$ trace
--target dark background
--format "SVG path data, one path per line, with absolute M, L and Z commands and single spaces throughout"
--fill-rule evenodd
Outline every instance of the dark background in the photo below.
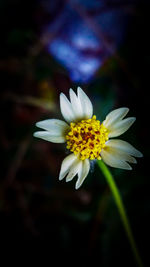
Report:
M 119 266 L 136 266 L 132 252 L 121 222 L 114 200 L 103 176 L 95 164 L 79 191 L 74 189 L 75 179 L 70 183 L 60 182 L 58 178 L 61 162 L 66 154 L 65 144 L 54 144 L 33 138 L 33 133 L 36 129 L 35 122 L 48 118 L 55 118 L 62 119 L 59 108 L 59 93 L 64 92 L 68 97 L 68 91 L 71 86 L 74 90 L 80 85 L 91 99 L 94 107 L 94 113 L 102 121 L 109 111 L 115 108 L 126 106 L 130 108 L 129 116 L 135 116 L 137 120 L 130 130 L 120 137 L 132 144 L 144 154 L 143 158 L 138 160 L 138 164 L 133 166 L 133 171 L 126 171 L 111 169 L 123 199 L 135 239 L 145 266 L 150 266 L 149 256 L 150 222 L 149 216 L 150 210 L 149 153 L 149 72 L 150 68 L 149 15 L 149 1 L 92 1 L 55 1 L 15 1 L 1 0 L 0 5 L 0 19 L 1 31 L 0 54 L 0 93 L 1 97 L 0 112 L 1 121 L 0 126 L 1 158 L 0 193 L 0 231 L 1 255 L 6 255 L 5 260 L 10 258 L 13 263 L 21 257 L 21 262 L 33 258 L 35 263 L 42 259 L 43 265 L 46 260 L 49 265 L 60 260 L 66 264 L 97 264 L 102 267 Z M 77 34 L 83 43 L 77 46 L 73 41 Z M 92 68 L 92 62 L 96 62 L 96 67 Z M 82 65 L 86 61 L 86 66 Z

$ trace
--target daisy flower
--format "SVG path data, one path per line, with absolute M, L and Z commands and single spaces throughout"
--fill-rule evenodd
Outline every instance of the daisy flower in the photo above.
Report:
M 77 174 L 78 176 L 75 187 L 77 189 L 81 186 L 88 174 L 90 169 L 90 161 L 95 160 L 103 160 L 108 165 L 112 167 L 130 170 L 132 169 L 129 163 L 137 163 L 135 157 L 142 157 L 142 153 L 133 147 L 132 145 L 125 141 L 118 139 L 111 139 L 119 136 L 128 130 L 135 120 L 135 117 L 129 117 L 125 119 L 124 118 L 130 110 L 125 107 L 116 109 L 110 112 L 102 123 L 93 115 L 93 107 L 91 101 L 81 88 L 77 87 L 77 96 L 72 89 L 69 90 L 70 98 L 70 102 L 62 92 L 60 95 L 60 107 L 62 115 L 66 121 L 55 119 L 48 119 L 36 123 L 36 126 L 44 130 L 35 132 L 33 136 L 55 143 L 66 143 L 66 147 L 71 153 L 63 160 L 59 176 L 59 181 L 66 177 L 66 182 L 71 181 Z

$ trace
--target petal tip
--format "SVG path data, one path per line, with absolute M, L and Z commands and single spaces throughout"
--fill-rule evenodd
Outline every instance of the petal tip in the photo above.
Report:
M 66 98 L 65 94 L 61 92 L 60 95 L 60 100 L 64 99 L 65 98 Z
M 37 122 L 35 123 L 36 127 L 40 128 L 41 123 L 39 122 Z
M 126 167 L 126 170 L 132 170 L 132 167 L 128 164 L 129 165 L 127 169 Z
M 77 89 L 78 90 L 84 91 L 82 89 L 82 88 L 78 86 Z
M 127 115 L 127 113 L 128 113 L 130 109 L 127 107 L 120 107 L 122 108 L 118 108 L 118 110 L 124 110 L 125 115 Z
M 75 185 L 75 189 L 78 190 L 79 189 L 81 185 L 77 183 Z
M 63 95 L 65 94 L 61 92 L 59 97 L 60 99 L 60 105 L 61 103 L 61 102 L 65 95 Z
M 142 154 L 139 150 L 138 152 L 139 153 L 135 156 L 140 158 L 144 157 L 143 152 Z
M 60 174 L 59 177 L 59 181 L 63 180 L 63 178 Z
M 77 87 L 77 93 L 79 97 L 79 94 L 85 95 L 85 93 L 82 89 L 81 87 Z
M 136 117 L 132 117 L 133 121 L 136 121 Z
M 127 107 L 126 107 L 123 109 L 127 112 L 124 113 L 126 113 L 125 117 L 129 112 L 131 110 Z
M 131 127 L 136 120 L 136 117 L 130 117 L 126 119 L 129 119 L 130 123 L 129 126 L 130 124 L 129 129 Z
M 34 131 L 33 136 L 38 138 L 39 137 L 39 133 L 37 132 L 35 132 Z

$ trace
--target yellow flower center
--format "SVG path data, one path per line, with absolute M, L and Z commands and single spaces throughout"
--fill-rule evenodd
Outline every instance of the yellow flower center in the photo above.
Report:
M 106 128 L 105 128 L 103 124 L 101 124 L 99 120 L 96 120 L 96 116 L 94 115 L 91 119 L 83 120 L 79 122 L 75 123 L 70 123 L 70 130 L 66 136 L 67 144 L 67 149 L 68 149 L 76 155 L 79 155 L 79 158 L 82 160 L 89 158 L 91 160 L 97 159 L 101 160 L 100 154 L 101 150 L 105 147 L 105 143 L 108 139 L 108 132 Z

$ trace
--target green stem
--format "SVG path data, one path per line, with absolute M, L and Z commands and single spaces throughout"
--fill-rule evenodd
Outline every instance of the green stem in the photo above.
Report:
M 124 205 L 123 204 L 122 199 L 116 184 L 113 177 L 111 173 L 107 167 L 102 160 L 98 160 L 97 163 L 105 177 L 114 197 L 116 204 L 118 208 L 118 210 L 120 214 L 123 224 L 125 230 L 130 244 L 138 266 L 143 267 L 143 264 L 139 255 L 138 250 L 136 246 L 136 245 L 132 232 L 127 216 Z

